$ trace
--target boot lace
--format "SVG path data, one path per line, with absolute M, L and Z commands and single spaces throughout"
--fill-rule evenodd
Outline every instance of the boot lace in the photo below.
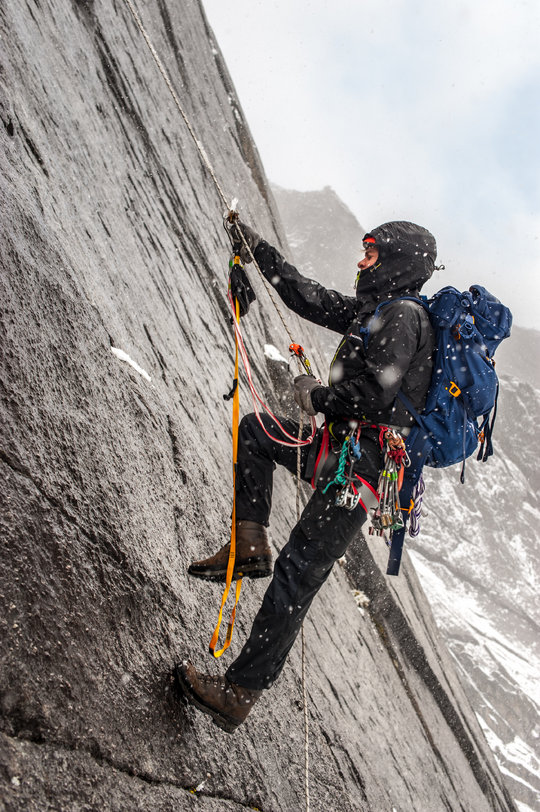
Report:
M 198 673 L 198 677 L 201 682 L 211 685 L 215 687 L 226 687 L 225 679 L 221 676 L 217 675 L 199 674 Z

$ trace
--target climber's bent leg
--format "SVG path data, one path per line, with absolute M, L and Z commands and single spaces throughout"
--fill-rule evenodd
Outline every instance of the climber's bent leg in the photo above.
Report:
M 272 501 L 273 474 L 276 463 L 285 466 L 290 472 L 297 473 L 297 448 L 282 445 L 270 438 L 286 439 L 273 419 L 265 413 L 260 416 L 264 429 L 260 424 L 256 415 L 252 413 L 242 418 L 239 428 L 237 469 L 236 478 L 236 515 L 238 520 L 249 520 L 268 527 Z M 294 437 L 298 436 L 298 423 L 292 420 L 279 418 L 281 423 L 288 433 Z M 304 476 L 311 446 L 306 446 L 301 448 L 301 471 Z M 303 437 L 309 436 L 309 426 L 303 429 Z
M 267 689 L 278 676 L 314 597 L 327 578 L 336 560 L 343 556 L 350 542 L 365 521 L 367 515 L 360 505 L 352 512 L 334 505 L 335 488 L 331 488 L 329 493 L 324 495 L 318 489 L 313 495 L 276 562 L 273 577 L 253 625 L 250 636 L 236 661 L 232 663 L 225 676 L 231 682 L 253 690 Z
M 274 441 L 271 437 L 283 437 L 275 421 L 266 415 L 262 415 L 263 428 L 253 413 L 243 418 L 240 424 L 236 484 L 236 551 L 233 578 L 244 576 L 258 578 L 269 576 L 272 571 L 272 555 L 267 533 L 271 504 L 273 472 L 277 462 L 295 473 L 297 469 L 297 448 L 286 447 Z M 230 541 L 211 556 L 191 563 L 187 571 L 191 576 L 212 581 L 225 582 L 230 552 Z M 317 447 L 313 445 L 301 448 L 301 473 L 305 476 L 310 450 L 312 458 Z M 281 419 L 282 426 L 295 438 L 298 433 L 298 424 L 291 420 Z M 304 436 L 309 433 L 306 428 Z

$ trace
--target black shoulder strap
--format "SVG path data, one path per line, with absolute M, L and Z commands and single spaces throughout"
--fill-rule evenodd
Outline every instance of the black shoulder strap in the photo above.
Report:
M 429 309 L 427 304 L 427 300 L 413 296 L 405 296 L 393 299 L 389 299 L 379 303 L 376 308 L 366 327 L 359 328 L 363 339 L 364 347 L 366 350 L 371 332 L 371 324 L 377 317 L 381 309 L 386 306 L 395 303 L 403 301 L 410 301 L 415 302 L 420 305 L 429 312 Z

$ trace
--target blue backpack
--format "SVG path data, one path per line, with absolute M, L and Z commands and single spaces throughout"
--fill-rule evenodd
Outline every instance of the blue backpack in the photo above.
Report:
M 476 285 L 463 293 L 452 287 L 445 287 L 431 298 L 402 297 L 420 303 L 427 311 L 436 336 L 436 348 L 432 377 L 423 413 L 419 414 L 401 391 L 397 395 L 417 422 L 406 439 L 406 447 L 410 462 L 405 472 L 400 498 L 402 506 L 410 504 L 424 465 L 439 468 L 462 462 L 461 482 L 464 482 L 465 460 L 479 448 L 478 459 L 485 461 L 493 452 L 491 437 L 495 419 L 499 383 L 493 360 L 494 353 L 501 341 L 510 335 L 512 316 L 511 311 L 483 287 Z M 398 575 L 406 526 L 393 532 L 387 574 Z M 394 300 L 379 304 L 374 314 L 375 319 L 381 307 Z

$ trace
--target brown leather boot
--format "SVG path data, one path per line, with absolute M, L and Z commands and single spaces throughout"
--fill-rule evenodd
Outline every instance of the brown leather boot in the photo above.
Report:
M 236 528 L 236 554 L 233 579 L 244 576 L 252 578 L 266 577 L 272 573 L 272 556 L 266 529 L 263 525 L 247 520 L 237 521 Z M 225 582 L 230 548 L 230 541 L 210 558 L 192 563 L 187 570 L 190 575 L 207 580 Z
M 228 733 L 232 733 L 246 718 L 262 691 L 248 689 L 230 682 L 225 677 L 200 674 L 189 661 L 177 667 L 176 674 L 180 686 L 187 699 L 199 709 L 212 717 L 215 724 Z

